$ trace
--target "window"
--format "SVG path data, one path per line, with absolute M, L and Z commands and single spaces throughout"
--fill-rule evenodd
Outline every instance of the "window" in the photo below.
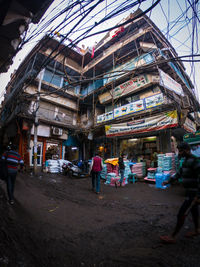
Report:
M 111 103 L 109 106 L 108 104 L 105 108 L 105 113 L 112 111 L 113 111 L 113 106 Z M 121 101 L 117 101 L 114 105 L 114 109 L 120 106 L 121 106 Z
M 140 96 L 138 95 L 132 95 L 134 96 L 130 96 L 125 98 L 121 100 L 121 104 L 124 105 L 134 102 L 138 100 L 140 100 Z
M 153 93 L 160 93 L 161 92 L 159 87 L 157 86 L 152 89 Z
M 62 87 L 63 83 L 63 75 L 53 71 L 54 70 L 51 70 L 45 69 L 44 76 L 43 75 L 43 80 L 54 85 L 59 86 L 57 87 Z

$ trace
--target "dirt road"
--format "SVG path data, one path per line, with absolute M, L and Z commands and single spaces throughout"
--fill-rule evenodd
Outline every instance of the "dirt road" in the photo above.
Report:
M 141 267 L 148 266 L 152 267 L 163 266 L 191 266 L 195 267 L 200 266 L 200 257 L 199 253 L 200 237 L 189 240 L 183 236 L 193 224 L 189 216 L 176 245 L 165 245 L 160 243 L 159 235 L 169 233 L 176 221 L 176 215 L 183 198 L 183 190 L 181 186 L 176 185 L 166 190 L 157 189 L 154 185 L 139 182 L 134 184 L 130 184 L 123 188 L 115 188 L 101 183 L 101 194 L 97 195 L 91 191 L 91 183 L 90 178 L 78 179 L 73 179 L 60 175 L 46 174 L 36 177 L 26 174 L 18 174 L 15 193 L 16 201 L 14 206 L 7 205 L 5 194 L 5 184 L 0 181 L 0 225 L 1 229 L 0 236 L 0 266 L 19 267 L 40 267 L 101 266 L 122 267 L 128 266 Z

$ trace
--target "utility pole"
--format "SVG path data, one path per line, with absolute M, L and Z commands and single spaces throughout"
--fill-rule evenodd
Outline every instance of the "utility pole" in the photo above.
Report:
M 38 124 L 38 113 L 40 97 L 41 86 L 44 73 L 44 69 L 42 70 L 41 71 L 38 76 L 39 80 L 38 88 L 37 92 L 36 107 L 35 114 L 34 131 L 34 173 L 36 176 L 37 172 L 37 140 Z

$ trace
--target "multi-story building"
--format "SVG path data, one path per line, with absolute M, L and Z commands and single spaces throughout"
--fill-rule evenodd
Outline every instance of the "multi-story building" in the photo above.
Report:
M 185 69 L 175 50 L 152 21 L 145 15 L 140 16 L 141 11 L 139 10 L 126 19 L 129 23 L 120 26 L 116 29 L 110 32 L 96 45 L 94 57 L 84 65 L 83 71 L 84 77 L 89 77 L 92 81 L 86 86 L 81 86 L 81 92 L 85 101 L 93 103 L 94 125 L 90 130 L 90 134 L 92 133 L 95 147 L 99 147 L 104 153 L 106 157 L 114 156 L 118 156 L 120 152 L 124 151 L 131 157 L 139 155 L 150 157 L 155 152 L 168 152 L 175 151 L 176 143 L 182 140 L 184 133 L 188 131 L 194 132 L 199 121 L 197 114 L 199 107 L 191 81 L 185 71 Z
M 12 139 L 18 140 L 21 152 L 26 160 L 27 164 L 33 165 L 33 141 L 35 117 L 38 116 L 38 165 L 42 165 L 54 147 L 58 151 L 55 152 L 61 158 L 76 159 L 80 158 L 85 159 L 90 158 L 96 149 L 100 149 L 105 158 L 118 156 L 120 152 L 124 151 L 131 157 L 142 155 L 146 157 L 152 156 L 154 152 L 168 152 L 175 151 L 176 143 L 180 141 L 185 133 L 189 131 L 195 131 L 198 120 L 197 113 L 199 109 L 199 104 L 195 96 L 192 83 L 185 71 L 183 64 L 178 58 L 175 50 L 152 21 L 139 10 L 127 18 L 113 30 L 108 33 L 93 49 L 80 52 L 80 49 L 74 48 L 59 44 L 59 40 L 45 36 L 26 58 L 12 78 L 8 86 L 1 116 L 2 130 L 2 137 L 5 142 Z M 42 70 L 43 76 L 37 74 Z
M 73 67 L 68 67 L 68 61 L 73 63 L 73 57 L 81 60 L 81 56 L 76 51 L 70 50 L 70 56 L 68 49 L 61 45 L 60 49 L 65 49 L 57 55 L 57 50 L 59 43 L 55 40 L 51 38 L 45 37 L 33 49 L 22 63 L 18 69 L 13 75 L 6 89 L 6 93 L 1 114 L 2 130 L 1 132 L 4 145 L 10 141 L 15 142 L 19 144 L 19 151 L 23 156 L 27 165 L 33 166 L 34 162 L 34 130 L 37 126 L 37 165 L 41 167 L 45 160 L 54 157 L 62 158 L 64 155 L 72 160 L 77 158 L 77 146 L 79 142 L 72 134 L 77 127 L 78 105 L 77 94 L 79 89 L 79 85 L 75 86 L 71 86 L 68 82 L 65 72 L 78 77 L 79 73 Z M 75 148 L 65 151 L 65 146 Z M 66 64 L 62 64 L 67 55 Z M 50 54 L 52 57 L 50 61 Z M 66 83 L 68 85 L 66 90 Z

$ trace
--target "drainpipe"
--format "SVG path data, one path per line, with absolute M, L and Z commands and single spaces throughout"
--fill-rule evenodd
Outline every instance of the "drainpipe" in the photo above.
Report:
M 35 114 L 34 131 L 34 173 L 36 176 L 37 172 L 37 140 L 38 124 L 39 126 L 38 121 L 38 113 L 40 97 L 41 86 L 44 73 L 44 68 L 39 74 L 38 76 L 39 80 L 38 88 L 37 92 L 36 109 Z

